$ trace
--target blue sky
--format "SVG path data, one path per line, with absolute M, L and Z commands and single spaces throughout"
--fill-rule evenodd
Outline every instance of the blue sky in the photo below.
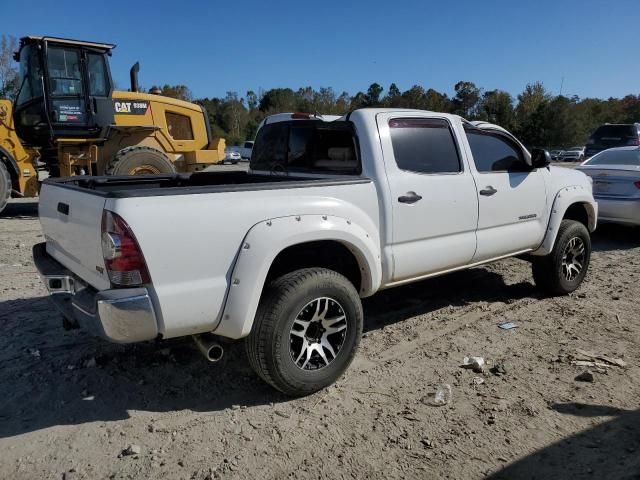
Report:
M 640 93 L 640 63 L 638 59 L 640 12 L 638 0 L 529 0 L 351 1 L 347 0 L 295 1 L 274 0 L 252 1 L 137 1 L 82 2 L 67 0 L 37 1 L 6 0 L 2 8 L 2 33 L 16 36 L 45 35 L 117 43 L 112 59 L 112 73 L 120 89 L 127 89 L 129 67 L 138 59 L 141 64 L 141 85 L 185 83 L 197 97 L 224 96 L 226 91 L 236 91 L 243 97 L 246 91 L 278 87 L 331 86 L 339 93 L 345 90 L 352 94 L 376 81 L 386 89 L 394 81 L 402 91 L 415 84 L 452 94 L 455 82 L 466 79 L 485 89 L 501 88 L 517 96 L 527 83 L 538 80 L 557 95 L 564 76 L 563 93 L 583 97 L 614 97 Z

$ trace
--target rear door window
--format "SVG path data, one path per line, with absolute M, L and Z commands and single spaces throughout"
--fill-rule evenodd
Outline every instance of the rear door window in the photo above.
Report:
M 413 172 L 430 174 L 445 173 L 457 173 L 461 171 L 461 163 L 452 130 L 447 121 L 440 119 L 408 118 L 390 120 L 389 125 L 395 160 L 400 169 Z

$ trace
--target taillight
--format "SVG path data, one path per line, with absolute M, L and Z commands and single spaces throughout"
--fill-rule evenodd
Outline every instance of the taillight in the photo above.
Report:
M 628 139 L 627 145 L 632 146 L 640 146 L 640 138 L 632 138 Z
M 291 116 L 292 119 L 310 119 L 314 117 L 314 115 L 309 113 L 297 112 L 295 114 L 294 112 Z
M 102 220 L 102 251 L 105 264 L 111 283 L 117 286 L 136 286 L 151 282 L 142 252 L 135 237 L 128 224 L 118 214 L 104 209 Z
M 636 188 L 640 189 L 640 181 L 635 181 L 634 184 Z

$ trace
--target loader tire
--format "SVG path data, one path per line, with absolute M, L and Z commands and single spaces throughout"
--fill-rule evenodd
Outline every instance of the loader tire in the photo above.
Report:
M 12 189 L 12 184 L 10 175 L 4 163 L 0 162 L 0 212 L 2 212 L 6 206 L 11 195 Z
M 176 173 L 176 169 L 165 154 L 153 148 L 142 146 L 134 146 L 121 149 L 115 156 L 106 171 L 106 175 L 145 175 L 169 173 Z
M 311 394 L 330 385 L 338 379 L 348 367 L 356 354 L 363 328 L 363 312 L 358 292 L 349 280 L 337 272 L 321 268 L 306 268 L 289 273 L 271 282 L 263 294 L 250 334 L 245 340 L 246 353 L 252 368 L 265 381 L 287 395 L 297 397 Z

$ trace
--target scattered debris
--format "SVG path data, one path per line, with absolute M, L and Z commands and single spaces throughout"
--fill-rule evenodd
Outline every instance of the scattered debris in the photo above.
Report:
M 484 357 L 475 357 L 469 356 L 464 358 L 461 367 L 465 368 L 470 369 L 477 373 L 482 373 L 485 364 Z
M 576 382 L 577 381 L 586 382 L 594 382 L 594 377 L 593 373 L 589 370 L 586 370 L 575 377 Z
M 40 358 L 41 356 L 40 351 L 37 349 L 29 349 L 29 353 L 34 357 L 36 358 Z
M 95 358 L 96 357 L 92 357 L 85 361 L 85 368 L 94 368 L 97 366 L 97 362 Z
M 132 444 L 122 451 L 122 455 L 125 456 L 138 455 L 141 453 L 141 449 L 140 445 Z
M 505 375 L 507 374 L 507 370 L 504 364 L 504 362 L 500 361 L 498 361 L 490 370 L 491 373 L 497 376 Z
M 473 384 L 476 385 L 481 385 L 485 383 L 485 381 L 483 378 L 479 377 L 474 377 L 473 380 Z
M 516 328 L 519 326 L 511 322 L 504 322 L 506 323 L 498 324 L 498 327 L 504 330 L 507 330 Z
M 586 351 L 580 349 L 576 349 L 576 353 L 575 360 L 585 360 L 592 361 L 599 360 L 606 363 L 611 365 L 616 366 L 623 368 L 627 365 L 622 359 L 616 358 L 612 358 L 608 356 L 601 354 L 597 354 Z
M 84 401 L 92 401 L 96 398 L 95 397 L 94 395 L 88 395 L 90 396 L 85 396 L 81 399 Z
M 425 448 L 433 449 L 434 447 L 433 441 L 427 438 L 423 438 L 422 440 L 421 438 L 421 442 Z
M 452 393 L 452 387 L 448 384 L 442 384 L 438 385 L 432 399 L 431 399 L 429 403 L 434 406 L 443 406 L 447 404 L 451 401 Z

